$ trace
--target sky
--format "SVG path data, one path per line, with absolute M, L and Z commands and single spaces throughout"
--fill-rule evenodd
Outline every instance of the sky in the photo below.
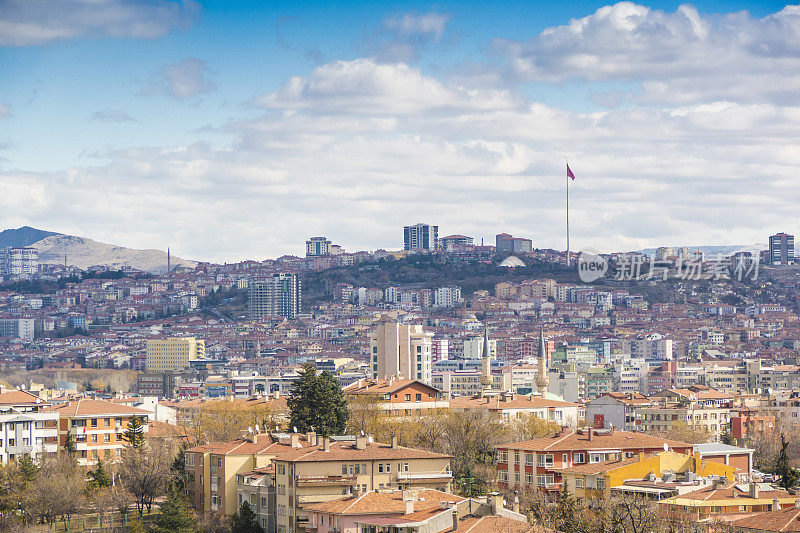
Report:
M 304 253 L 305 239 L 322 234 L 349 251 L 402 248 L 402 226 L 419 222 L 439 225 L 440 235 L 463 234 L 491 242 L 500 231 L 533 239 L 534 247 L 565 249 L 566 162 L 577 176 L 569 185 L 571 249 L 609 252 L 667 245 L 720 245 L 766 243 L 768 234 L 800 231 L 797 208 L 800 197 L 800 6 L 774 2 L 710 1 L 687 4 L 663 1 L 640 3 L 493 1 L 404 2 L 120 0 L 0 0 L 0 230 L 26 225 L 134 248 L 168 248 L 182 258 L 222 262 Z

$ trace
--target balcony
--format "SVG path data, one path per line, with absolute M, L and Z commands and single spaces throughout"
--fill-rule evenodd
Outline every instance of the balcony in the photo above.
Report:
M 452 480 L 452 472 L 398 472 L 397 477 L 398 481 L 412 481 L 435 480 Z
M 297 486 L 317 486 L 340 485 L 354 485 L 358 477 L 354 475 L 330 475 L 328 476 L 301 476 L 297 478 Z

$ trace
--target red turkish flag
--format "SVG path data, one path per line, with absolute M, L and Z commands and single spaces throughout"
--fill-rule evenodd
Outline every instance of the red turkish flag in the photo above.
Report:
M 575 180 L 575 176 L 571 170 L 568 164 L 567 165 L 567 177 L 573 179 L 571 180 Z

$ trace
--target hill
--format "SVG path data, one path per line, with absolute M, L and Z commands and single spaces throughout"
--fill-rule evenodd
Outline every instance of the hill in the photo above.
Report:
M 156 274 L 166 272 L 167 256 L 166 251 L 150 249 L 144 250 L 126 248 L 96 241 L 86 238 L 59 234 L 55 234 L 31 244 L 39 250 L 39 263 L 63 263 L 66 254 L 68 264 L 84 269 L 97 265 L 101 265 L 117 269 L 123 267 L 129 267 Z M 171 256 L 171 267 L 182 266 L 193 268 L 197 262 Z
M 0 232 L 0 249 L 8 247 L 26 247 L 48 237 L 61 234 L 53 232 L 38 229 L 28 226 L 24 226 L 16 229 L 8 229 Z
M 728 256 L 740 251 L 750 252 L 757 255 L 762 250 L 766 250 L 768 246 L 761 244 L 751 244 L 749 245 L 737 245 L 715 246 L 687 246 L 692 250 L 699 250 L 703 252 L 707 258 L 711 258 L 719 256 Z M 641 249 L 639 252 L 648 255 L 654 255 L 656 250 L 655 248 Z M 672 248 L 679 248 L 678 245 Z

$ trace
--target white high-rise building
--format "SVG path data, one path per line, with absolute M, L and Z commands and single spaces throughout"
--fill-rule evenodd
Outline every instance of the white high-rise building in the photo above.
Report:
M 456 286 L 449 287 L 442 287 L 435 290 L 434 297 L 434 307 L 445 308 L 449 308 L 457 306 L 462 302 L 461 292 L 461 288 Z
M 431 384 L 432 360 L 432 332 L 426 332 L 421 325 L 406 325 L 392 322 L 388 322 L 378 326 L 371 339 L 371 362 L 373 379 L 389 379 L 393 377 L 404 379 L 412 379 L 421 381 L 427 384 Z
M 8 247 L 4 250 L 0 267 L 3 275 L 15 277 L 27 277 L 37 273 L 38 269 L 38 249 L 31 247 Z
M 322 236 L 318 237 L 312 237 L 306 241 L 306 257 L 312 257 L 327 256 L 331 254 L 331 250 L 332 242 L 325 237 Z
M 434 226 L 422 223 L 404 227 L 404 250 L 408 251 L 415 250 L 417 251 L 422 250 L 433 251 L 437 250 L 439 246 L 438 237 L 438 226 Z
M 249 284 L 248 313 L 250 320 L 257 320 L 267 317 L 285 317 L 293 320 L 300 313 L 301 305 L 301 282 L 298 275 L 294 273 L 277 273 L 271 279 L 254 281 Z
M 0 319 L 0 337 L 9 337 L 32 341 L 34 340 L 35 332 L 35 320 L 32 318 L 7 318 L 5 319 Z

